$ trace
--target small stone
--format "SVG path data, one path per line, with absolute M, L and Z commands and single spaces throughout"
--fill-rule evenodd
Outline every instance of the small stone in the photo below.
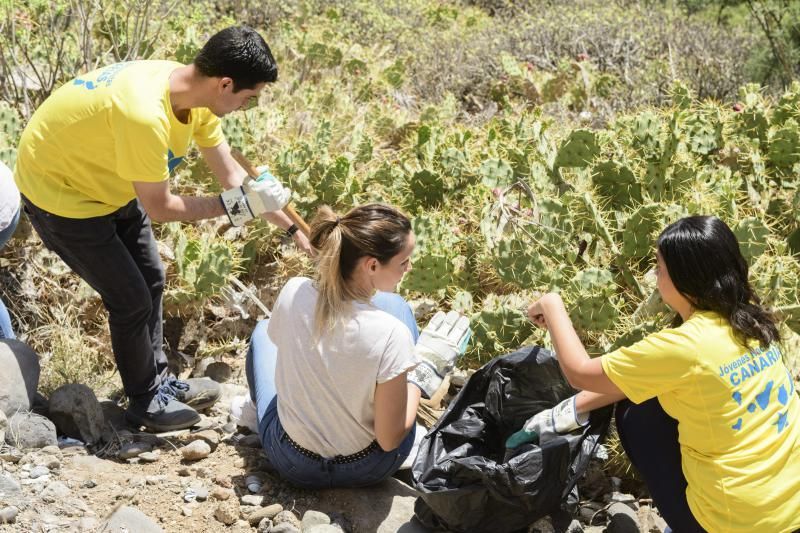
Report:
M 18 412 L 9 418 L 8 425 L 8 429 L 6 433 L 6 442 L 15 447 L 24 449 L 33 448 L 39 449 L 51 445 L 57 445 L 57 437 L 55 425 L 51 421 L 44 417 L 33 413 L 23 412 Z
M 152 451 L 152 447 L 150 444 L 143 442 L 132 442 L 124 445 L 117 454 L 117 458 L 124 460 L 131 459 L 139 456 L 140 454 L 150 452 Z
M 180 449 L 183 459 L 187 461 L 196 461 L 208 457 L 211 452 L 211 448 L 208 443 L 202 440 L 196 440 Z
M 303 531 L 314 526 L 321 525 L 326 525 L 331 523 L 330 517 L 324 513 L 318 511 L 312 510 L 308 510 L 303 515 L 301 523 Z
M 263 505 L 264 497 L 259 495 L 245 495 L 240 498 L 240 503 L 244 505 L 250 505 L 259 507 Z
M 70 489 L 62 482 L 58 481 L 53 481 L 40 493 L 41 498 L 46 502 L 51 503 L 60 501 L 69 496 L 71 493 Z
M 187 477 L 192 475 L 192 471 L 193 469 L 189 467 L 181 467 L 177 470 L 177 474 L 182 477 Z
M 575 520 L 573 520 L 569 525 L 566 531 L 566 533 L 584 533 L 584 531 L 583 527 L 580 522 L 581 521 Z
M 239 516 L 239 508 L 237 500 L 227 500 L 218 505 L 214 513 L 215 519 L 226 525 L 231 525 L 237 521 Z
M 192 487 L 188 487 L 184 493 L 184 494 L 183 498 L 185 502 L 193 502 L 196 500 L 196 496 L 195 489 Z
M 264 518 L 257 524 L 257 533 L 271 533 L 273 525 L 272 521 L 268 518 Z
M 166 480 L 166 475 L 151 475 L 145 477 L 146 484 L 151 486 L 158 485 L 162 483 Z
M 45 466 L 52 471 L 53 470 L 59 470 L 61 467 L 61 463 L 58 459 L 54 458 L 50 458 L 52 459 L 47 460 L 44 466 Z
M 610 502 L 623 503 L 630 505 L 633 508 L 637 502 L 636 498 L 632 495 L 618 492 L 613 492 L 610 498 Z
M 223 383 L 229 380 L 232 374 L 232 369 L 227 363 L 221 362 L 213 362 L 206 367 L 205 376 L 219 383 Z
M 138 476 L 135 476 L 130 478 L 128 482 L 130 487 L 135 488 L 141 488 L 145 486 L 146 486 L 146 479 L 142 477 Z
M 292 523 L 285 522 L 273 526 L 269 533 L 301 533 L 300 529 Z
M 270 520 L 283 511 L 282 505 L 276 503 L 259 509 L 247 517 L 249 524 L 254 527 L 259 525 L 264 519 L 270 519 Z
M 222 475 L 218 475 L 214 478 L 214 482 L 218 485 L 225 488 L 232 488 L 232 483 L 229 477 Z
M 192 508 L 188 506 L 184 506 L 183 508 L 182 506 L 182 514 L 187 517 L 191 517 L 192 515 Z
M 0 460 L 8 462 L 14 464 L 19 463 L 24 454 L 19 449 L 11 447 L 0 453 Z M 0 445 L 2 445 L 2 441 L 0 441 Z
M 206 467 L 201 466 L 196 468 L 195 475 L 199 478 L 208 478 L 212 477 L 213 473 L 213 470 L 207 467 Z
M 245 480 L 245 484 L 248 490 L 252 493 L 258 493 L 261 489 L 262 485 L 261 478 L 255 475 L 248 475 Z
M 231 489 L 220 487 L 216 487 L 212 490 L 210 495 L 212 499 L 223 501 L 227 500 L 232 497 L 234 493 Z
M 98 485 L 97 484 L 94 480 L 89 479 L 89 480 L 84 481 L 82 485 L 83 488 L 87 488 L 89 489 L 94 488 Z
M 61 450 L 58 446 L 49 445 L 44 447 L 39 451 L 44 454 L 61 456 L 62 455 Z
M 288 510 L 285 510 L 278 513 L 273 519 L 273 524 L 276 526 L 283 524 L 288 524 L 294 526 L 297 530 L 301 529 L 302 525 L 300 520 L 293 512 Z
M 195 490 L 196 497 L 197 501 L 203 502 L 207 500 L 209 496 L 209 492 L 206 488 L 202 487 L 196 487 Z
M 540 533 L 555 533 L 555 529 L 549 517 L 545 517 L 536 521 L 530 528 L 533 531 L 537 531 Z
M 190 441 L 202 440 L 206 442 L 210 446 L 212 451 L 216 449 L 220 441 L 220 436 L 216 431 L 212 430 L 204 430 L 189 435 Z
M 160 452 L 157 450 L 152 452 L 145 452 L 139 455 L 138 459 L 145 463 L 152 463 L 157 462 L 160 458 Z
M 118 509 L 110 518 L 108 522 L 101 528 L 101 531 L 108 531 L 112 532 L 125 531 L 140 533 L 163 533 L 163 529 L 154 522 L 146 515 L 134 507 L 124 506 Z
M 337 524 L 323 524 L 311 527 L 308 529 L 303 528 L 303 533 L 344 533 L 344 530 Z
M 606 529 L 607 533 L 638 533 L 639 529 L 638 514 L 625 503 L 616 502 L 610 504 L 606 512 L 609 518 L 608 524 Z
M 39 478 L 50 474 L 50 470 L 44 466 L 34 466 L 29 473 L 29 478 L 34 479 Z
M 0 525 L 5 523 L 10 524 L 15 523 L 18 513 L 18 509 L 14 507 L 7 507 L 0 509 Z
M 236 424 L 232 422 L 229 422 L 222 426 L 222 431 L 227 434 L 232 434 L 236 432 Z

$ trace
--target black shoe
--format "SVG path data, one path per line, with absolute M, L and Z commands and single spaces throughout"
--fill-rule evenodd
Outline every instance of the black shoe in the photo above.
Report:
M 180 380 L 172 376 L 168 376 L 162 383 L 162 387 L 165 392 L 180 401 L 197 410 L 202 410 L 212 406 L 219 398 L 221 394 L 221 389 L 219 384 L 209 378 L 192 378 L 185 380 Z
M 143 426 L 150 430 L 158 433 L 179 430 L 189 428 L 200 422 L 201 418 L 195 409 L 166 394 L 163 385 L 151 398 L 133 399 L 125 413 L 127 422 L 138 427 Z

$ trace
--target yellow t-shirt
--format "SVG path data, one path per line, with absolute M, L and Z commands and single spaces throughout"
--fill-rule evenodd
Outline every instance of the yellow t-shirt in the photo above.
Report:
M 54 92 L 37 110 L 24 130 L 18 150 L 15 172 L 15 179 L 21 192 L 39 208 L 57 215 L 72 218 L 87 218 L 111 213 L 135 198 L 132 181 L 157 182 L 168 179 L 169 173 L 185 156 L 192 138 L 200 147 L 213 147 L 224 141 L 219 118 L 205 108 L 192 109 L 186 125 L 175 117 L 170 101 L 168 79 L 171 72 L 183 65 L 177 62 L 148 60 L 120 63 L 96 70 L 67 83 Z
M 710 532 L 788 532 L 800 528 L 800 404 L 791 375 L 784 364 L 778 347 L 746 349 L 738 343 L 727 320 L 712 312 L 695 312 L 679 327 L 660 331 L 627 348 L 622 348 L 603 356 L 602 365 L 607 376 L 636 404 L 657 396 L 665 411 L 677 420 L 683 472 L 688 482 L 687 499 L 692 512 L 699 523 Z

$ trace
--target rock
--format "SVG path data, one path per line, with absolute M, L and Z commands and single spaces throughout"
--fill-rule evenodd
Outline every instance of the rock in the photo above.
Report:
M 662 533 L 666 530 L 667 524 L 654 508 L 649 505 L 641 505 L 637 513 L 641 530 L 651 533 Z
M 182 477 L 187 477 L 192 475 L 192 473 L 193 469 L 188 467 L 182 467 L 177 470 L 177 474 Z
M 148 463 L 152 463 L 157 462 L 160 458 L 160 452 L 157 450 L 150 452 L 146 452 L 139 454 L 138 458 L 143 462 Z
M 99 529 L 99 523 L 96 517 L 82 517 L 77 524 L 78 531 L 82 533 L 95 532 Z
M 545 517 L 538 520 L 530 526 L 530 531 L 534 533 L 555 533 L 555 529 L 549 517 Z
M 584 530 L 582 524 L 577 520 L 572 520 L 572 521 L 567 528 L 566 532 L 564 533 L 584 533 Z
M 71 469 L 76 470 L 85 475 L 86 474 L 98 474 L 114 470 L 119 467 L 114 461 L 105 460 L 93 455 L 88 455 L 86 456 L 76 456 L 71 459 L 71 464 L 67 464 Z
M 635 509 L 637 501 L 633 495 L 616 492 L 612 492 L 609 502 L 623 503 L 627 504 Z
M 231 489 L 220 487 L 215 487 L 210 494 L 211 498 L 216 500 L 223 501 L 230 499 L 235 493 Z
M 307 510 L 304 514 L 301 522 L 303 531 L 312 527 L 319 525 L 329 525 L 331 521 L 330 517 L 324 513 L 317 511 L 311 510 Z
M 117 454 L 117 458 L 124 460 L 130 459 L 138 456 L 143 453 L 151 452 L 153 447 L 149 444 L 144 442 L 134 442 L 123 445 Z
M 5 443 L 5 435 L 8 424 L 7 416 L 5 414 L 1 409 L 0 412 L 0 443 Z
M 202 459 L 208 456 L 211 452 L 211 448 L 208 443 L 202 440 L 196 440 L 180 449 L 183 459 L 187 461 L 194 461 Z
M 164 533 L 163 529 L 146 515 L 134 507 L 124 506 L 118 509 L 110 518 L 101 531 L 112 533 L 128 533 L 132 532 L 141 533 Z
M 29 475 L 30 479 L 35 479 L 50 474 L 50 470 L 44 466 L 37 466 L 30 470 Z
M 0 461 L 5 461 L 10 463 L 15 464 L 19 462 L 23 456 L 23 454 L 20 450 L 16 448 L 10 447 L 1 452 L 0 453 Z M 0 440 L 0 447 L 4 443 Z
M 259 523 L 257 527 L 257 533 L 270 533 L 272 530 L 273 524 L 271 520 L 267 518 L 263 518 Z
M 0 409 L 9 417 L 18 412 L 26 412 L 31 409 L 38 384 L 40 372 L 39 358 L 35 351 L 23 342 L 13 339 L 0 339 L 0 366 L 3 370 L 0 374 Z
M 262 486 L 262 482 L 260 477 L 255 475 L 248 475 L 245 480 L 245 484 L 248 490 L 252 493 L 256 493 L 260 492 Z
M 209 495 L 209 490 L 204 487 L 197 487 L 193 490 L 195 490 L 196 500 L 202 502 L 206 501 L 208 499 Z
M 62 455 L 61 448 L 58 446 L 49 445 L 51 446 L 46 446 L 41 449 L 40 452 L 44 454 L 59 456 L 61 456 Z
M 303 528 L 303 533 L 344 533 L 344 530 L 340 526 L 332 524 L 324 524 L 311 527 L 307 529 Z
M 21 489 L 20 485 L 15 479 L 11 477 L 7 474 L 0 473 L 0 498 L 16 495 L 20 493 Z
M 190 434 L 188 438 L 189 441 L 192 442 L 199 440 L 205 441 L 210 447 L 212 452 L 216 449 L 220 442 L 220 436 L 216 431 L 212 430 L 203 430 L 198 432 Z
M 261 508 L 248 516 L 247 519 L 250 525 L 254 527 L 258 526 L 265 518 L 270 520 L 284 510 L 281 504 L 273 504 L 262 508 Z
M 18 514 L 18 509 L 14 507 L 6 507 L 1 509 L 0 510 L 0 524 L 12 524 L 16 522 L 16 518 Z
M 12 415 L 9 420 L 8 429 L 6 433 L 6 442 L 11 445 L 21 449 L 32 448 L 40 448 L 51 445 L 57 445 L 57 438 L 56 429 L 53 423 L 45 417 L 31 413 L 18 412 Z
M 204 375 L 219 383 L 227 382 L 231 378 L 232 372 L 232 368 L 227 363 L 221 362 L 213 362 L 207 366 Z
M 209 478 L 213 476 L 213 470 L 207 467 L 200 466 L 195 469 L 195 475 L 199 478 Z
M 297 529 L 301 529 L 302 525 L 300 520 L 293 512 L 288 510 L 285 510 L 278 513 L 272 520 L 275 528 L 276 527 L 282 524 L 289 524 L 293 526 Z
M 184 506 L 182 509 L 182 514 L 187 517 L 191 517 L 193 513 L 192 508 L 188 506 Z
M 59 481 L 53 481 L 39 494 L 45 502 L 53 503 L 61 501 L 69 496 L 71 492 L 67 485 Z
M 607 533 L 639 533 L 639 525 L 637 512 L 625 503 L 615 502 L 608 505 L 607 513 L 609 520 L 606 529 Z
M 60 432 L 71 438 L 82 440 L 88 447 L 106 442 L 106 423 L 102 408 L 92 390 L 85 385 L 72 383 L 61 386 L 51 394 L 49 402 L 49 417 L 56 425 Z
M 271 533 L 301 533 L 301 531 L 298 527 L 293 524 L 289 523 L 281 523 L 273 526 L 269 531 Z
M 236 424 L 232 422 L 229 422 L 222 426 L 222 431 L 227 434 L 232 434 L 236 432 L 236 428 L 237 428 Z
M 214 482 L 220 486 L 226 488 L 232 488 L 232 484 L 230 479 L 228 476 L 222 475 L 218 475 L 214 477 Z
M 250 505 L 260 507 L 263 505 L 264 500 L 264 496 L 256 495 L 245 495 L 240 498 L 240 503 L 244 505 Z
M 165 475 L 151 475 L 145 477 L 146 485 L 152 485 L 150 486 L 158 485 L 162 484 L 167 479 Z
M 342 513 L 351 518 L 353 522 L 352 529 L 356 531 L 368 531 L 378 533 L 394 533 L 398 531 L 405 533 L 428 533 L 426 529 L 417 520 L 412 520 L 414 516 L 414 506 L 417 496 L 413 489 L 401 481 L 394 478 L 389 478 L 383 482 L 367 488 L 351 489 L 329 489 L 317 491 L 318 498 L 315 508 L 331 516 L 335 513 Z
M 214 513 L 215 519 L 228 526 L 233 524 L 238 520 L 239 514 L 239 508 L 237 500 L 227 500 L 218 505 Z

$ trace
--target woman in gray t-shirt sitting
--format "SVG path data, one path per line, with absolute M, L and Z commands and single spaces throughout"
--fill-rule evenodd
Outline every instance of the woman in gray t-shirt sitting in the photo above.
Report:
M 374 484 L 393 474 L 407 457 L 413 445 L 416 412 L 421 394 L 431 396 L 456 357 L 463 352 L 469 336 L 468 322 L 456 314 L 441 315 L 419 335 L 409 304 L 393 292 L 410 265 L 415 240 L 408 218 L 394 208 L 377 203 L 355 208 L 340 218 L 324 206 L 312 224 L 310 240 L 317 252 L 318 271 L 314 280 L 298 277 L 289 280 L 279 294 L 270 319 L 259 322 L 253 334 L 247 360 L 247 376 L 252 400 L 256 405 L 259 433 L 270 462 L 280 475 L 296 485 L 309 488 L 352 487 Z

